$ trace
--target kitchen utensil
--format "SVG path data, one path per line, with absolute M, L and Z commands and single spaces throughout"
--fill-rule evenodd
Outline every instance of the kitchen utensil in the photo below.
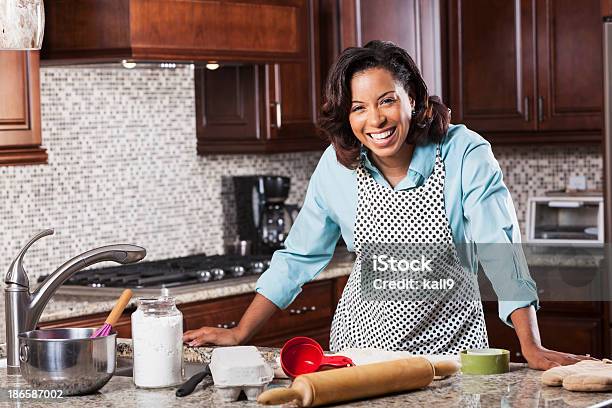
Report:
M 463 374 L 468 374 L 485 375 L 506 373 L 509 372 L 509 362 L 509 350 L 489 348 L 487 349 L 471 349 L 465 350 L 460 353 L 461 361 L 461 370 Z
M 356 366 L 390 361 L 404 358 L 419 357 L 425 358 L 434 365 L 435 373 L 434 380 L 439 380 L 459 372 L 461 367 L 459 355 L 417 355 L 404 351 L 391 351 L 373 348 L 348 348 L 341 351 L 337 354 L 350 358 Z M 280 355 L 276 359 L 278 367 L 275 371 L 275 378 L 289 378 L 282 369 L 280 362 Z
M 208 364 L 206 364 L 203 370 L 189 378 L 176 392 L 175 395 L 178 397 L 183 397 L 189 395 L 194 391 L 196 387 L 206 376 L 211 375 L 211 372 Z
M 19 343 L 19 355 L 22 377 L 35 389 L 62 390 L 64 396 L 89 394 L 98 390 L 104 386 L 114 374 L 116 363 L 116 333 L 112 332 L 104 337 L 91 338 L 95 328 L 63 328 L 61 329 L 48 329 L 28 331 L 18 335 Z
M 132 296 L 132 291 L 129 289 L 125 289 L 117 301 L 114 307 L 110 313 L 102 326 L 92 334 L 92 338 L 107 336 L 111 331 L 113 325 L 117 323 L 126 306 L 129 302 Z
M 266 386 L 273 378 L 273 370 L 264 360 L 255 346 L 233 346 L 229 347 L 214 348 L 209 366 L 213 377 L 214 383 L 218 393 L 224 401 L 236 401 L 243 390 L 248 400 L 255 400 L 259 396 Z
M 425 387 L 431 383 L 434 377 L 434 366 L 426 359 L 419 357 L 410 358 L 384 362 L 317 372 L 301 375 L 294 380 L 290 388 L 276 388 L 268 390 L 261 394 L 257 401 L 265 405 L 274 405 L 286 403 L 297 400 L 298 404 L 305 407 L 323 405 L 378 396 L 417 389 Z
M 348 357 L 333 355 L 335 356 L 325 356 L 322 347 L 313 339 L 306 337 L 294 337 L 286 342 L 281 350 L 280 355 L 281 366 L 284 372 L 290 377 L 297 377 L 298 375 L 310 373 L 317 371 L 321 366 L 336 367 L 345 367 L 354 365 L 352 360 Z

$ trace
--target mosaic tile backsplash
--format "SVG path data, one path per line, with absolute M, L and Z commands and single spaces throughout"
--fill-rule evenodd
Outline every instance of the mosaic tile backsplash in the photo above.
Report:
M 3 238 L 0 244 L 0 272 L 4 271 L 30 235 L 41 229 L 54 227 L 56 235 L 42 239 L 26 255 L 26 267 L 33 283 L 39 275 L 51 272 L 69 258 L 91 248 L 119 242 L 133 243 L 147 248 L 147 261 L 196 253 L 220 253 L 225 239 L 234 239 L 235 227 L 224 223 L 225 216 L 232 213 L 234 202 L 226 180 L 233 175 L 256 174 L 277 174 L 290 176 L 292 181 L 290 203 L 301 203 L 308 180 L 321 154 L 317 152 L 273 155 L 225 155 L 202 157 L 196 155 L 194 76 L 191 68 L 184 66 L 173 70 L 149 69 L 129 70 L 111 67 L 46 67 L 41 70 L 41 93 L 43 140 L 49 154 L 49 165 L 0 168 L 0 192 L 3 204 Z
M 43 142 L 49 153 L 49 165 L 0 168 L 0 188 L 3 232 L 0 244 L 0 274 L 4 274 L 14 256 L 31 235 L 42 229 L 54 228 L 57 234 L 42 240 L 29 250 L 25 261 L 32 283 L 39 275 L 51 272 L 69 258 L 91 248 L 119 242 L 134 243 L 147 248 L 149 260 L 199 253 L 220 253 L 225 240 L 234 238 L 236 228 L 231 222 L 234 204 L 228 177 L 256 173 L 289 175 L 293 181 L 289 203 L 301 204 L 311 174 L 320 156 L 319 152 L 271 155 L 225 155 L 202 157 L 196 155 L 194 80 L 193 70 L 185 65 L 173 70 L 148 69 L 128 70 L 116 67 L 46 67 L 41 69 L 41 93 Z M 505 173 L 505 181 L 511 190 L 523 232 L 527 197 L 565 187 L 572 175 L 586 175 L 588 188 L 601 188 L 602 158 L 597 147 L 561 148 L 504 147 L 493 149 Z M 4 330 L 0 330 L 0 344 L 4 337 Z M 0 314 L 4 305 L 0 300 Z
M 542 196 L 548 191 L 564 190 L 569 184 L 571 176 L 584 176 L 586 180 L 586 186 L 588 190 L 603 190 L 603 160 L 600 148 L 596 146 L 546 147 L 521 146 L 520 147 L 493 147 L 493 152 L 503 171 L 504 180 L 510 191 L 513 199 L 522 233 L 526 235 L 527 201 L 529 197 Z

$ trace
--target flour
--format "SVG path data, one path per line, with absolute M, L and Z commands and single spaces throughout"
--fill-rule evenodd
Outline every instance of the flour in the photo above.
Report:
M 136 386 L 146 388 L 153 388 L 173 386 L 182 382 L 182 342 L 183 322 L 182 315 L 174 305 L 174 298 L 160 298 L 155 304 L 156 299 L 144 299 L 140 301 L 138 309 L 131 315 L 133 351 L 133 378 Z M 167 302 L 171 299 L 171 307 L 160 307 L 160 302 Z

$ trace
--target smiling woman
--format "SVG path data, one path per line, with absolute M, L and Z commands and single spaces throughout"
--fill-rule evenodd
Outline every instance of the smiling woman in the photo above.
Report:
M 330 349 L 337 352 L 347 348 L 373 348 L 408 351 L 415 354 L 456 354 L 467 349 L 488 347 L 487 332 L 476 278 L 479 261 L 497 293 L 507 295 L 498 302 L 500 319 L 516 329 L 524 356 L 532 368 L 545 369 L 558 364 L 570 364 L 586 357 L 548 350 L 541 345 L 535 311 L 538 306 L 537 290 L 519 250 L 501 258 L 486 250 L 488 244 L 504 244 L 509 247 L 520 242 L 520 233 L 511 197 L 488 142 L 462 125 L 449 125 L 450 113 L 437 97 L 430 96 L 418 69 L 406 51 L 390 43 L 373 40 L 364 47 L 348 48 L 339 56 L 329 75 L 320 125 L 332 144 L 324 153 L 311 178 L 303 206 L 285 242 L 286 248 L 275 252 L 270 267 L 258 280 L 256 297 L 237 326 L 232 329 L 203 328 L 185 333 L 184 340 L 196 345 L 207 343 L 230 344 L 246 342 L 278 308 L 286 308 L 300 292 L 302 285 L 317 276 L 329 263 L 340 235 L 357 258 L 335 313 L 330 333 Z M 420 258 L 428 271 L 399 270 L 383 271 L 371 266 L 377 255 L 403 260 Z M 400 292 L 376 284 L 382 280 L 406 283 Z
M 414 146 L 412 143 L 406 143 L 411 120 L 410 112 L 414 110 L 414 99 L 409 97 L 404 88 L 396 82 L 390 72 L 382 68 L 372 68 L 354 75 L 351 85 L 352 98 L 349 119 L 352 132 L 362 146 L 372 152 L 372 157 L 375 164 L 384 171 L 385 177 L 392 186 L 396 185 L 406 174 Z
M 446 133 L 449 125 L 450 113 L 437 96 L 429 96 L 426 85 L 415 63 L 405 51 L 391 43 L 373 41 L 362 48 L 354 48 L 340 56 L 329 76 L 326 89 L 326 101 L 322 108 L 320 124 L 336 149 L 338 159 L 341 164 L 349 168 L 357 167 L 362 146 L 374 149 L 380 157 L 397 156 L 400 149 L 405 153 L 409 151 L 407 146 L 421 145 L 440 142 Z M 390 130 L 399 130 L 389 135 L 383 133 Z

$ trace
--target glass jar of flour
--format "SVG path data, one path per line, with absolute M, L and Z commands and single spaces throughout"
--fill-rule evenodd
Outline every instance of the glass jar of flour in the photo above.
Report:
M 182 376 L 183 346 L 182 338 L 183 328 L 183 315 L 177 308 L 173 297 L 162 296 L 155 298 L 139 298 L 137 302 L 138 308 L 131 316 L 133 356 L 133 378 L 135 386 L 145 388 L 157 388 L 168 387 L 180 384 L 183 380 Z

